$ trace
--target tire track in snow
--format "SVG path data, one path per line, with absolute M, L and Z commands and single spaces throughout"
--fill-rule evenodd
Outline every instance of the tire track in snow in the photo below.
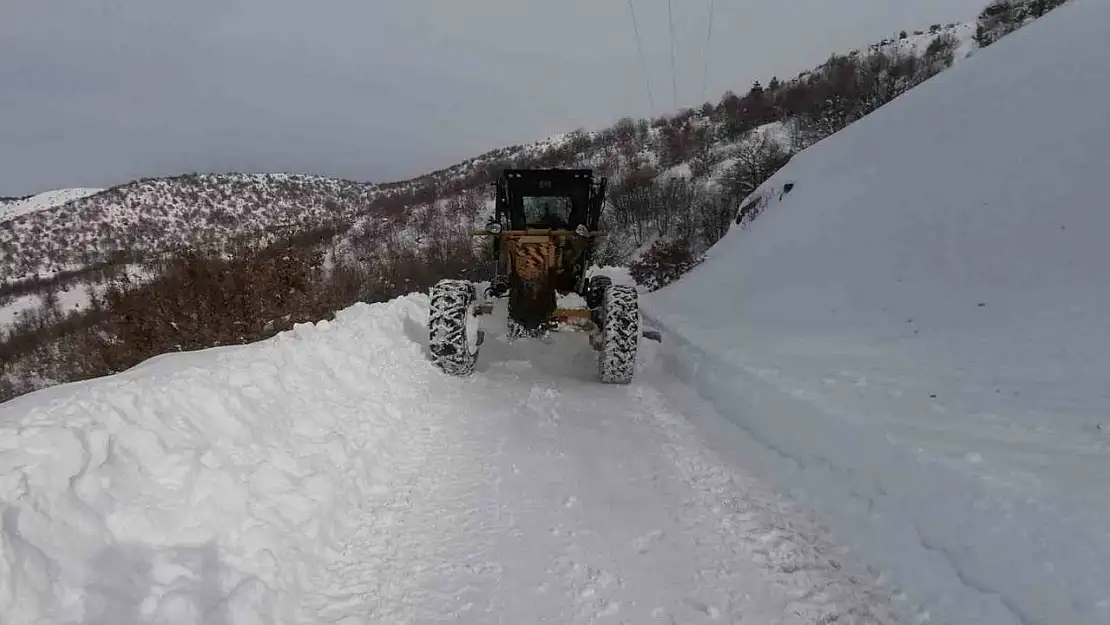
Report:
M 470 609 L 471 622 L 660 623 L 743 622 L 809 625 L 813 623 L 894 623 L 889 592 L 867 576 L 849 572 L 844 554 L 823 543 L 818 527 L 801 522 L 801 514 L 755 482 L 734 472 L 713 455 L 694 429 L 651 384 L 658 375 L 650 348 L 645 350 L 646 370 L 632 387 L 602 386 L 590 379 L 592 354 L 581 336 L 560 335 L 552 341 L 510 344 L 494 336 L 484 345 L 484 367 L 468 382 L 473 398 L 460 413 L 475 448 L 487 459 L 488 483 L 474 504 L 481 518 L 469 528 L 477 532 L 467 558 L 485 563 L 486 575 L 474 575 L 470 587 L 483 589 L 484 603 L 458 602 Z
M 708 527 L 703 516 L 688 520 L 692 526 L 707 525 L 704 534 L 714 545 L 714 550 L 730 554 L 723 568 L 711 569 L 710 574 L 725 580 L 734 574 L 734 563 L 751 557 L 768 572 L 775 584 L 787 589 L 783 613 L 798 618 L 782 622 L 815 623 L 893 623 L 896 619 L 890 606 L 891 594 L 879 586 L 873 576 L 850 570 L 843 562 L 848 555 L 827 542 L 820 528 L 760 483 L 731 469 L 708 448 L 694 427 L 674 410 L 667 399 L 657 388 L 643 387 L 635 392 L 643 402 L 653 407 L 649 412 L 665 438 L 665 452 L 699 501 L 701 509 L 709 511 L 716 531 Z

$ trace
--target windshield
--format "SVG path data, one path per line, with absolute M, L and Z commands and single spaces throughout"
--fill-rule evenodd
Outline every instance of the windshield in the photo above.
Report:
M 526 225 L 540 225 L 558 228 L 564 228 L 568 227 L 573 208 L 573 203 L 571 197 L 523 197 L 523 206 Z

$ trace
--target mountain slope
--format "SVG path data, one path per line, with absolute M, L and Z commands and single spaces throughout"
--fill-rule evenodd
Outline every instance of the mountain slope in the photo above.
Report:
M 751 436 L 768 472 L 823 512 L 840 534 L 940 613 L 961 621 L 1007 624 L 1110 623 L 1110 408 L 1110 290 L 1106 163 L 1110 161 L 1110 122 L 1105 105 L 1110 92 L 1110 44 L 1100 30 L 1110 19 L 1110 5 L 1096 0 L 1075 0 L 797 156 L 755 194 L 764 212 L 746 229 L 735 229 L 713 249 L 705 265 L 648 300 L 650 314 L 672 331 L 674 366 Z
M 286 174 L 229 174 L 221 175 L 190 175 L 173 178 L 140 180 L 53 208 L 16 216 L 0 224 L 0 249 L 5 261 L 0 270 L 0 282 L 56 272 L 78 270 L 122 254 L 139 258 L 179 246 L 196 247 L 215 246 L 233 239 L 261 239 L 265 233 L 281 228 L 310 227 L 353 218 L 358 212 L 367 210 L 377 193 L 373 185 L 320 177 Z
M 915 613 L 823 537 L 817 526 L 709 449 L 657 384 L 667 377 L 646 344 L 640 381 L 625 388 L 595 382 L 596 358 L 582 334 L 560 334 L 551 342 L 506 342 L 504 306 L 490 325 L 479 374 L 470 379 L 447 378 L 426 357 L 427 296 L 415 295 L 384 304 L 353 306 L 331 322 L 307 325 L 254 345 L 161 357 L 119 376 L 37 392 L 0 407 L 0 608 L 11 623 L 128 623 L 225 624 L 470 622 L 475 623 L 753 622 L 804 625 L 819 623 L 893 624 L 895 611 Z
M 39 211 L 48 210 L 62 206 L 68 203 L 103 191 L 103 189 L 87 188 L 73 188 L 45 192 L 30 197 L 6 201 L 0 200 L 0 221 L 3 221 Z

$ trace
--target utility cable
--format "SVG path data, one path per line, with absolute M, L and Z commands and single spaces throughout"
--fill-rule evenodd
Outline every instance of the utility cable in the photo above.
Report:
M 644 55 L 642 43 L 634 8 L 633 1 L 628 0 L 628 5 L 635 37 L 637 49 L 641 65 L 645 80 L 645 84 L 652 115 L 654 118 L 656 109 L 650 83 L 650 76 L 648 72 L 646 60 Z
M 711 48 L 714 20 L 714 16 L 715 0 L 709 0 L 709 10 L 708 25 L 705 49 L 705 64 L 703 72 L 703 91 L 702 100 L 707 102 L 708 92 L 708 80 L 711 52 Z
M 677 113 L 678 107 L 678 96 L 676 70 L 675 53 L 674 18 L 673 17 L 673 0 L 668 0 L 668 12 L 670 40 L 670 50 L 671 72 L 674 108 Z

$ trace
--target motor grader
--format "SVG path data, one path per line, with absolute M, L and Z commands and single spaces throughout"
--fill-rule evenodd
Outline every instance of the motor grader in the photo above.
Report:
M 606 235 L 598 229 L 607 182 L 605 178 L 595 181 L 592 169 L 505 169 L 495 184 L 495 214 L 486 226 L 472 234 L 489 238 L 489 250 L 496 268 L 488 289 L 480 295 L 475 284 L 466 280 L 443 279 L 430 289 L 429 346 L 434 364 L 445 373 L 462 376 L 473 373 L 483 338 L 479 318 L 492 312 L 492 305 L 479 296 L 508 299 L 508 336 L 513 339 L 541 336 L 566 323 L 586 328 L 591 346 L 598 351 L 598 376 L 603 383 L 627 384 L 633 379 L 641 330 L 636 288 L 615 284 L 606 276 L 585 277 L 600 240 Z

